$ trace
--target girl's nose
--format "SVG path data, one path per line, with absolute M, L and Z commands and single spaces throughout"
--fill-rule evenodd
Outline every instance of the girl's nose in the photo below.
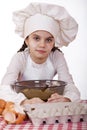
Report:
M 43 40 L 41 40 L 39 44 L 40 47 L 45 47 L 45 41 Z

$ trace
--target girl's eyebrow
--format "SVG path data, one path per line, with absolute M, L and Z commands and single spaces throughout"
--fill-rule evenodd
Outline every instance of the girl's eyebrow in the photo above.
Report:
M 52 36 L 48 36 L 50 37 L 46 37 L 49 38 L 55 38 Z

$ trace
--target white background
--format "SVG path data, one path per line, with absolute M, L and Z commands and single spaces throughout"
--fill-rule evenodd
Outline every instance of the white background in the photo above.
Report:
M 36 1 L 45 2 L 56 3 L 65 7 L 74 18 L 75 18 L 79 25 L 79 30 L 76 39 L 67 47 L 65 47 L 61 48 L 65 55 L 66 60 L 71 74 L 72 74 L 74 81 L 76 85 L 79 89 L 80 90 L 82 99 L 87 99 L 87 78 L 86 80 L 87 74 L 87 50 L 87 13 L 87 0 L 2 0 L 4 1 L 0 1 L 0 81 L 5 73 L 8 65 L 11 59 L 11 58 L 17 51 L 21 46 L 23 42 L 23 39 L 18 36 L 14 31 L 15 30 L 15 26 L 12 20 L 12 12 L 26 7 L 29 3 L 30 2 L 38 2 Z

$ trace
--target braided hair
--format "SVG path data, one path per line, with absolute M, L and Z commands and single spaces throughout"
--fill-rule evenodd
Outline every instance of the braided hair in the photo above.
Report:
M 27 47 L 26 42 L 25 44 L 25 40 L 22 46 L 17 52 L 19 52 L 24 51 Z

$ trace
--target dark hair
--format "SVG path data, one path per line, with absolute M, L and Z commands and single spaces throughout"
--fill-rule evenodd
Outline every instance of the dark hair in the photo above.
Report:
M 25 50 L 26 47 L 27 49 L 27 46 L 25 42 L 25 40 L 22 46 L 17 52 L 20 52 Z
M 24 51 L 27 47 L 26 42 L 25 44 L 25 40 L 22 46 L 17 52 L 19 52 Z M 59 52 L 62 52 L 59 48 L 54 46 L 52 49 L 53 53 L 55 50 L 61 51 Z
M 53 52 L 57 50 L 61 52 L 62 52 L 59 48 L 54 46 L 52 49 Z

